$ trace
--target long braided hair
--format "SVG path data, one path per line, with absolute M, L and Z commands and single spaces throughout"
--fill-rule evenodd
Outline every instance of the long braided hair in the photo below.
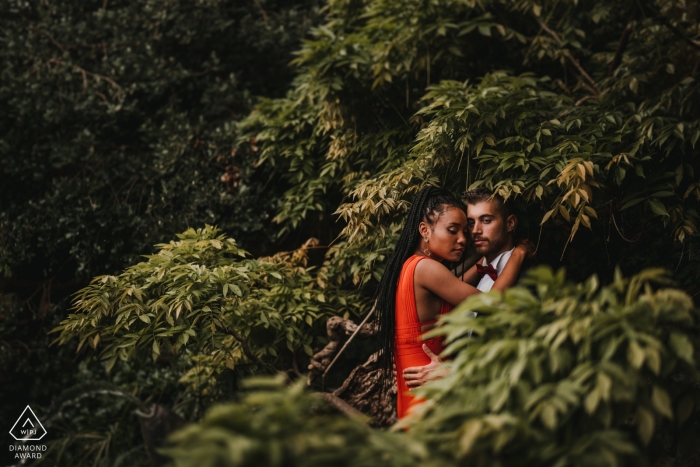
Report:
M 379 365 L 386 375 L 391 375 L 393 365 L 396 321 L 395 312 L 397 283 L 404 263 L 415 251 L 421 238 L 418 230 L 420 222 L 424 221 L 433 226 L 448 207 L 457 207 L 463 210 L 465 205 L 445 190 L 430 186 L 420 190 L 416 195 L 412 204 L 403 229 L 395 248 L 389 259 L 375 295 L 376 301 L 376 306 L 379 316 L 379 339 L 381 347 L 379 358 Z M 390 377 L 384 377 L 381 390 L 386 391 L 394 383 Z

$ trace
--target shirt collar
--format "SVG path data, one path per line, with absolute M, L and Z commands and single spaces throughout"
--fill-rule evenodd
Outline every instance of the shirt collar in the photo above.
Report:
M 514 248 L 503 252 L 496 257 L 493 261 L 489 263 L 485 257 L 483 261 L 483 266 L 488 266 L 490 263 L 496 269 L 499 274 L 501 273 L 507 262 Z

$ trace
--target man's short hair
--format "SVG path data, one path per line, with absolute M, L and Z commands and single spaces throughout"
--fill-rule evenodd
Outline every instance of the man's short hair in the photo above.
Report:
M 502 196 L 496 193 L 484 186 L 480 186 L 476 188 L 465 192 L 463 196 L 463 201 L 466 205 L 473 204 L 471 205 L 486 201 L 496 201 L 498 206 L 499 211 L 505 220 L 509 215 L 513 214 L 511 203 L 505 201 Z

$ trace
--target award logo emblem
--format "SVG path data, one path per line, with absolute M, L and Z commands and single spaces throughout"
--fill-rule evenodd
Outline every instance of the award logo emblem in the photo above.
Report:
M 46 430 L 41 423 L 30 407 L 27 406 L 9 432 L 17 441 L 37 441 L 42 439 L 47 434 Z

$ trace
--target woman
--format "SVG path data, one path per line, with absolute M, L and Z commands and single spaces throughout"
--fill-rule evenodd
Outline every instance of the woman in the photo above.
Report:
M 418 384 L 408 384 L 403 373 L 404 368 L 426 366 L 438 360 L 435 356 L 443 351 L 442 339 L 438 338 L 422 341 L 421 334 L 434 326 L 439 316 L 448 312 L 457 304 L 480 291 L 455 277 L 442 262 L 458 262 L 467 246 L 467 219 L 463 204 L 446 191 L 433 187 L 426 187 L 417 193 L 408 215 L 406 223 L 381 279 L 376 296 L 378 309 L 380 316 L 379 333 L 383 349 L 381 356 L 383 370 L 390 371 L 395 363 L 398 390 L 397 401 L 397 414 L 399 419 L 405 416 L 411 408 L 422 401 L 409 393 L 409 388 Z M 510 259 L 491 289 L 502 291 L 517 282 L 519 269 L 527 254 L 527 248 L 521 244 L 514 249 Z

